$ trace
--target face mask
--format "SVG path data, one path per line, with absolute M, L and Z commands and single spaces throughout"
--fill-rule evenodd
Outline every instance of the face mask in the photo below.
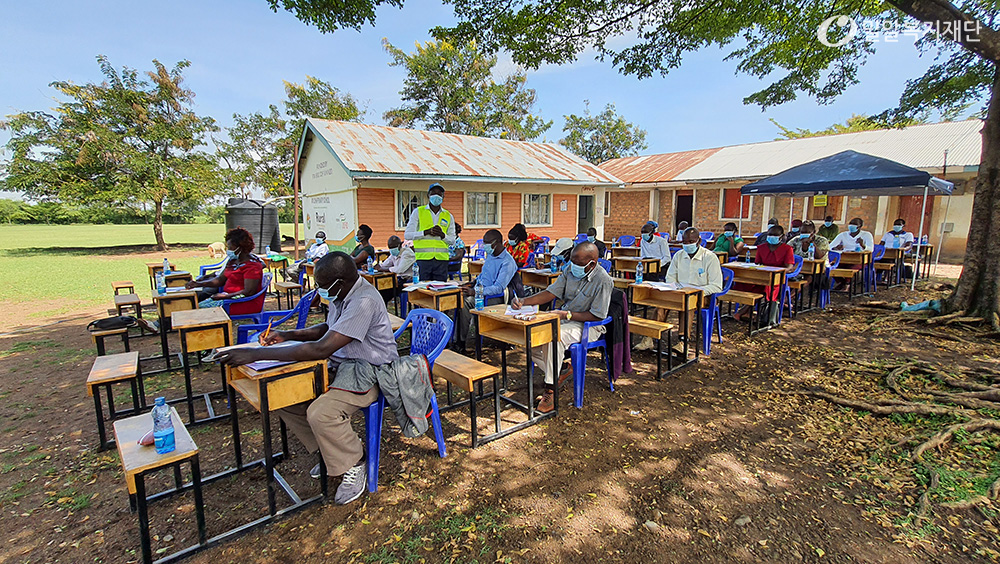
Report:
M 772 227 L 778 224 L 775 223 L 769 223 L 768 226 L 768 228 Z
M 429 201 L 431 205 L 436 207 L 441 205 L 443 201 L 443 196 L 435 194 L 429 196 Z
M 901 225 L 894 225 L 893 227 L 893 231 L 898 233 L 903 231 L 903 226 Z
M 586 275 L 586 269 L 594 261 L 592 261 L 586 265 L 581 266 L 571 262 L 569 263 L 570 271 L 571 275 L 578 279 L 583 279 Z
M 780 236 L 776 236 L 768 235 L 767 238 L 767 243 L 771 245 L 778 245 L 780 242 Z
M 853 224 L 849 224 L 848 228 L 850 233 L 853 234 L 858 232 L 860 228 L 857 225 Z
M 355 241 L 360 243 L 362 240 L 362 239 L 360 235 L 356 235 L 355 237 Z
M 802 240 L 808 239 L 810 235 L 805 233 L 803 233 L 799 235 L 799 238 Z
M 230 250 L 226 250 L 227 259 L 232 260 L 236 259 L 238 254 L 234 251 Z
M 827 227 L 831 227 L 833 224 L 833 222 L 829 221 L 825 221 L 824 224 Z
M 342 280 L 338 280 L 333 283 L 327 288 L 321 288 L 317 289 L 317 293 L 321 299 L 325 299 L 331 302 L 335 301 L 340 298 L 335 295 L 332 299 L 330 295 L 330 290 Z
M 801 229 L 797 227 L 793 227 L 789 230 L 793 233 L 798 233 L 800 230 Z
M 317 244 L 321 244 L 325 243 L 325 239 L 323 238 L 318 238 L 316 241 Z
M 517 243 L 517 239 L 511 238 L 509 239 L 508 240 L 508 245 L 512 247 L 515 247 Z
M 690 255 L 696 254 L 698 247 L 698 243 L 692 243 L 690 244 L 683 244 L 682 246 L 684 251 Z
M 593 243 L 595 242 L 596 238 L 597 237 L 592 236 L 588 236 L 587 238 L 588 242 Z
M 646 242 L 651 242 L 652 240 L 653 235 L 650 233 L 646 233 L 648 234 L 643 234 L 642 237 Z
M 725 231 L 724 234 L 727 237 L 733 237 L 735 232 L 733 231 Z
M 397 246 L 397 248 L 393 248 L 389 249 L 389 252 L 391 256 L 397 256 L 400 254 L 400 250 Z

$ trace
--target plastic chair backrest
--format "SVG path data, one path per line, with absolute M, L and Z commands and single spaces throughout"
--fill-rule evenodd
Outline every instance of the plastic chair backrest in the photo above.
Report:
M 580 233 L 575 237 L 574 242 L 577 243 L 581 243 L 587 241 L 587 234 L 585 233 Z
M 835 251 L 829 251 L 827 254 L 830 264 L 830 268 L 834 269 L 838 268 L 840 263 L 841 257 L 840 253 Z
M 636 241 L 635 236 L 631 235 L 623 235 L 618 238 L 618 244 L 621 246 L 630 247 L 635 245 Z
M 422 354 L 426 356 L 429 363 L 432 367 L 434 362 L 447 345 L 452 334 L 453 322 L 448 316 L 441 312 L 434 310 L 422 308 L 410 310 L 401 327 L 395 332 L 394 336 L 397 340 L 407 327 L 411 326 L 410 347 L 410 354 Z
M 873 249 L 873 254 L 872 258 L 873 262 L 882 259 L 885 253 L 886 247 L 882 244 L 876 244 Z
M 714 237 L 714 233 L 710 232 L 701 232 L 700 234 L 701 242 L 702 246 L 706 246 L 708 242 L 708 241 Z
M 612 268 L 612 264 L 610 260 L 602 258 L 601 257 L 598 261 L 599 265 L 602 267 L 610 274 Z
M 793 271 L 787 275 L 787 278 L 791 278 L 800 275 L 804 260 L 802 256 L 795 255 L 794 257 L 795 267 Z
M 272 276 L 270 272 L 265 272 L 262 278 L 260 288 L 258 292 L 251 296 L 235 299 L 231 299 L 225 300 L 225 305 L 227 306 L 231 304 L 251 301 L 265 294 L 269 290 Z M 263 302 L 262 304 L 262 311 L 263 309 Z
M 731 288 L 733 284 L 734 278 L 734 272 L 731 268 L 722 267 L 721 270 L 723 278 L 723 288 L 719 295 L 726 294 Z
M 535 268 L 536 262 L 536 255 L 533 253 L 529 253 L 525 262 L 525 268 Z

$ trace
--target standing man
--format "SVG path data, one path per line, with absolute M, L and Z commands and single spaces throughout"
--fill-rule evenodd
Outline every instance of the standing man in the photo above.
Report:
M 448 278 L 449 248 L 456 241 L 455 224 L 452 214 L 442 207 L 445 190 L 441 184 L 435 183 L 428 188 L 429 205 L 417 208 L 410 215 L 404 235 L 405 240 L 412 241 L 421 280 L 446 282 Z

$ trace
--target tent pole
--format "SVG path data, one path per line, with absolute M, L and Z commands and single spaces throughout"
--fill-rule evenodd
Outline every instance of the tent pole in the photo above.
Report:
M 921 252 L 921 244 L 925 220 L 926 200 L 928 193 L 929 183 L 925 188 L 922 201 L 922 205 L 920 223 L 919 233 L 917 241 L 916 254 L 914 264 L 914 270 L 913 275 L 911 278 L 911 291 L 915 289 L 915 281 L 919 273 Z
M 794 195 L 789 198 L 790 200 L 789 217 L 789 221 L 788 225 L 790 230 L 792 220 L 793 221 L 794 214 L 793 216 L 793 213 L 795 197 L 794 196 Z
M 938 269 L 938 265 L 945 235 L 944 225 L 942 225 L 941 232 L 939 236 L 938 246 L 935 259 L 934 269 L 934 273 L 937 274 Z M 950 209 L 951 195 L 949 194 L 947 201 L 945 214 L 943 223 L 946 223 L 949 215 Z
M 741 238 L 742 236 L 742 218 L 743 200 L 744 196 L 741 191 L 740 207 L 738 214 L 738 233 Z

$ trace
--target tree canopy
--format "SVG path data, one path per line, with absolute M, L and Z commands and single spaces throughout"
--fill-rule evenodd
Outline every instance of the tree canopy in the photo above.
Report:
M 648 132 L 628 122 L 616 112 L 614 104 L 608 104 L 600 114 L 590 115 L 589 102 L 585 101 L 586 108 L 582 116 L 572 114 L 564 116 L 565 122 L 563 130 L 567 135 L 558 142 L 574 153 L 597 165 L 611 159 L 637 155 L 648 147 L 645 141 Z
M 21 193 L 34 198 L 55 198 L 73 204 L 101 203 L 118 206 L 138 206 L 150 202 L 155 209 L 154 231 L 159 247 L 166 249 L 162 234 L 163 205 L 166 201 L 202 200 L 220 190 L 215 160 L 200 149 L 209 133 L 218 130 L 213 119 L 196 115 L 192 108 L 194 93 L 183 86 L 183 71 L 190 63 L 183 60 L 170 69 L 153 59 L 153 70 L 145 73 L 124 66 L 120 72 L 103 56 L 97 57 L 105 82 L 81 84 L 59 81 L 51 84 L 64 98 L 53 113 L 33 111 L 9 115 L 0 125 L 12 133 L 6 147 L 11 155 L 0 189 Z
M 814 131 L 801 128 L 790 129 L 782 125 L 773 118 L 769 119 L 780 131 L 781 139 L 794 139 L 832 135 L 876 130 L 886 128 L 888 124 L 883 121 L 869 116 L 854 114 L 842 124 L 837 123 L 821 130 Z M 902 127 L 927 123 L 926 118 L 907 118 L 897 122 L 895 126 Z
M 497 57 L 482 52 L 474 42 L 455 44 L 445 40 L 424 43 L 417 43 L 415 52 L 408 54 L 383 40 L 384 47 L 393 59 L 389 66 L 403 66 L 407 74 L 401 94 L 404 105 L 385 112 L 384 117 L 392 126 L 413 128 L 417 126 L 437 131 L 470 135 L 525 140 L 537 137 L 551 126 L 552 121 L 546 121 L 532 113 L 536 98 L 535 90 L 525 88 L 526 74 L 521 70 L 501 79 L 494 79 Z

